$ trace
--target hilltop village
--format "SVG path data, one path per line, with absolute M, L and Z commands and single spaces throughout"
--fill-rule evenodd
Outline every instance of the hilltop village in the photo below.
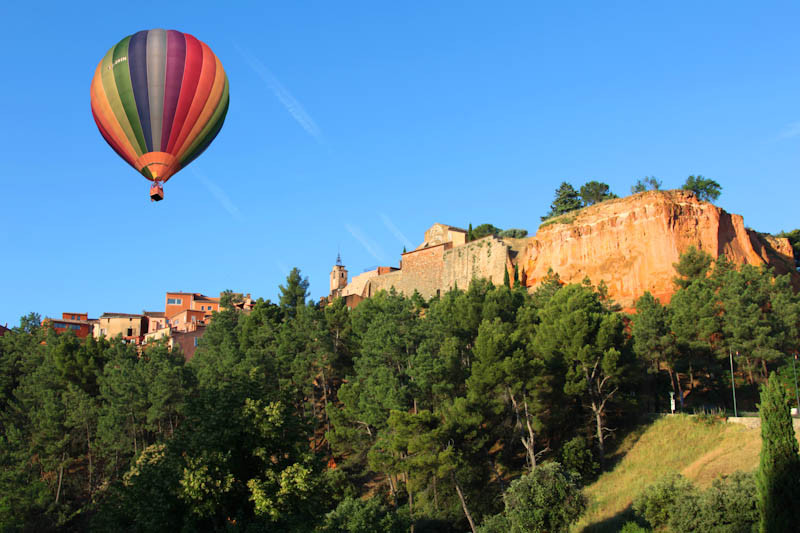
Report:
M 690 191 L 650 191 L 619 199 L 611 199 L 546 222 L 533 237 L 513 238 L 494 234 L 471 240 L 466 229 L 436 222 L 424 234 L 422 243 L 415 249 L 402 254 L 398 266 L 379 266 L 352 277 L 339 256 L 330 273 L 329 295 L 321 298 L 320 304 L 325 305 L 340 297 L 350 309 L 380 291 L 393 289 L 407 296 L 417 293 L 427 300 L 455 288 L 467 288 L 473 279 L 485 279 L 498 286 L 508 280 L 511 287 L 518 283 L 532 290 L 551 273 L 565 283 L 580 282 L 588 278 L 594 284 L 605 283 L 609 297 L 631 312 L 634 301 L 647 290 L 666 304 L 674 292 L 674 265 L 682 254 L 692 246 L 715 257 L 724 255 L 733 263 L 772 267 L 777 274 L 790 273 L 795 289 L 800 288 L 800 277 L 790 241 L 746 228 L 742 217 L 700 200 Z M 213 313 L 220 310 L 220 298 L 192 292 L 166 292 L 164 311 L 143 311 L 139 314 L 108 312 L 93 320 L 85 313 L 63 313 L 61 318 L 47 318 L 43 321 L 58 332 L 71 330 L 79 337 L 121 336 L 127 342 L 144 345 L 165 337 L 170 347 L 179 346 L 187 359 L 191 359 Z M 256 304 L 249 294 L 237 294 L 234 305 L 248 312 Z
M 161 339 L 166 339 L 170 349 L 178 345 L 187 360 L 191 359 L 213 313 L 221 309 L 221 297 L 210 297 L 200 293 L 182 292 L 166 292 L 164 311 L 143 311 L 139 314 L 108 312 L 104 313 L 98 318 L 89 318 L 87 313 L 63 312 L 61 318 L 44 318 L 43 325 L 60 333 L 71 331 L 79 338 L 92 337 L 97 338 L 101 337 L 112 338 L 119 336 L 127 343 L 143 346 Z M 232 306 L 249 312 L 256 303 L 249 294 L 234 294 Z
M 533 237 L 511 238 L 493 235 L 470 241 L 466 229 L 436 223 L 425 232 L 423 242 L 415 250 L 402 254 L 399 267 L 381 266 L 350 278 L 340 259 L 331 271 L 329 300 L 342 297 L 350 308 L 379 291 L 393 288 L 409 297 L 415 292 L 429 299 L 456 287 L 467 288 L 472 279 L 484 278 L 497 285 L 504 283 L 507 274 L 511 287 L 517 282 L 532 290 L 550 274 L 557 275 L 563 283 L 579 283 L 588 278 L 595 285 L 604 283 L 610 297 L 627 310 L 633 310 L 635 300 L 647 290 L 666 304 L 674 292 L 674 264 L 678 262 L 681 254 L 693 247 L 716 258 L 722 255 L 735 264 L 771 267 L 778 275 L 790 273 L 796 289 L 800 289 L 800 276 L 792 247 L 788 239 L 758 232 L 746 227 L 742 216 L 730 213 L 686 190 L 654 190 L 602 202 L 545 221 Z

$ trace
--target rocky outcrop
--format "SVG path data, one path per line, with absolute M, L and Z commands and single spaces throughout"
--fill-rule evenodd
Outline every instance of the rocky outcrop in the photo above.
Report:
M 625 308 L 630 309 L 641 294 L 648 290 L 666 304 L 674 291 L 674 266 L 681 254 L 692 245 L 716 257 L 723 254 L 736 264 L 769 265 L 780 275 L 791 271 L 795 287 L 800 286 L 800 276 L 795 269 L 791 246 L 787 239 L 769 236 L 745 227 L 742 216 L 731 214 L 710 203 L 699 201 L 692 192 L 679 191 L 651 191 L 616 200 L 611 200 L 565 215 L 540 227 L 516 258 L 523 282 L 529 287 L 537 286 L 552 268 L 564 282 L 579 282 L 587 276 L 596 284 L 603 280 L 608 287 L 610 296 Z

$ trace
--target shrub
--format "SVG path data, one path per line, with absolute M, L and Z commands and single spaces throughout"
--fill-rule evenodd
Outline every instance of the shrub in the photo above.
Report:
M 511 238 L 523 238 L 528 235 L 528 231 L 524 229 L 512 228 L 500 232 L 499 235 L 500 237 Z
M 586 499 L 571 475 L 565 471 L 559 463 L 553 462 L 538 466 L 530 473 L 514 481 L 503 496 L 505 505 L 504 513 L 511 533 L 566 532 L 571 524 L 577 520 L 585 510 L 587 505 Z
M 579 475 L 581 479 L 584 483 L 595 475 L 599 468 L 598 462 L 595 462 L 593 454 L 587 440 L 581 436 L 577 436 L 564 444 L 561 451 L 561 461 L 564 468 L 569 472 Z
M 758 521 L 755 479 L 753 474 L 737 472 L 729 476 L 715 480 L 711 487 L 704 492 L 699 490 L 687 480 L 678 474 L 666 477 L 644 491 L 634 502 L 634 508 L 639 516 L 643 518 L 656 530 L 664 529 L 672 532 L 723 533 L 751 533 Z
M 673 474 L 663 478 L 643 491 L 633 502 L 633 507 L 637 514 L 645 520 L 655 529 L 667 526 L 676 503 L 685 498 L 696 499 L 698 490 L 692 483 L 679 474 Z
M 336 508 L 325 516 L 321 531 L 327 533 L 398 533 L 407 531 L 409 525 L 404 518 L 386 508 L 378 498 L 371 498 L 367 501 L 347 497 Z

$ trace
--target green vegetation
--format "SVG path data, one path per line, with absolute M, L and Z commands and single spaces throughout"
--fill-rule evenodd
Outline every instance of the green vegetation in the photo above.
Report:
M 610 199 L 619 198 L 615 194 L 611 192 L 608 184 L 596 181 L 590 181 L 580 187 L 580 196 L 584 206 L 589 206 Z
M 572 476 L 564 471 L 558 462 L 550 462 L 513 481 L 503 496 L 504 502 L 504 511 L 498 515 L 488 518 L 478 531 L 482 533 L 556 533 L 568 531 L 570 526 L 586 509 L 586 500 Z
M 720 491 L 738 493 L 748 496 L 746 507 L 757 522 L 758 517 L 755 505 L 757 495 L 753 472 L 758 467 L 761 442 L 759 431 L 701 416 L 675 415 L 661 418 L 630 433 L 619 442 L 611 457 L 617 464 L 612 470 L 604 473 L 584 490 L 589 500 L 589 510 L 581 520 L 577 529 L 589 532 L 617 532 L 628 521 L 634 520 L 634 502 L 639 501 L 639 519 L 644 525 L 648 500 L 642 498 L 652 485 L 666 483 L 679 478 L 683 484 L 691 483 L 691 490 L 698 494 L 706 493 L 710 496 L 720 493 L 708 490 L 716 483 L 720 484 Z M 660 506 L 665 513 L 654 519 L 666 524 L 670 515 L 665 506 Z M 729 501 L 733 498 L 721 498 L 715 506 Z M 701 528 L 687 531 L 714 531 Z
M 583 203 L 578 192 L 572 185 L 563 181 L 556 191 L 554 200 L 547 215 L 540 217 L 542 221 L 579 209 L 583 207 Z
M 800 229 L 795 229 L 788 232 L 784 231 L 780 232 L 775 236 L 780 237 L 787 238 L 791 244 L 796 265 L 800 268 Z
M 631 188 L 631 193 L 634 194 L 644 192 L 648 190 L 660 190 L 663 182 L 651 176 L 647 176 L 643 179 L 639 179 Z
M 593 205 L 606 200 L 618 198 L 618 196 L 611 192 L 609 185 L 596 181 L 590 181 L 581 186 L 579 193 L 569 182 L 562 182 L 556 191 L 554 200 L 547 215 L 541 217 L 542 223 L 540 227 L 553 223 L 570 223 L 572 220 L 561 219 L 557 218 L 587 206 Z
M 556 217 L 544 219 L 542 223 L 539 226 L 539 228 L 547 227 L 547 226 L 555 224 L 570 224 L 575 221 L 577 217 L 573 212 L 569 214 L 563 215 Z
M 467 242 L 483 238 L 490 235 L 494 235 L 503 238 L 522 238 L 528 235 L 528 231 L 524 229 L 514 228 L 503 230 L 491 224 L 482 224 L 473 229 L 470 222 L 467 234 Z
M 710 488 L 703 491 L 679 474 L 668 475 L 649 487 L 635 499 L 633 506 L 640 518 L 646 522 L 655 530 L 666 530 L 676 532 L 693 532 L 726 531 L 746 533 L 752 532 L 759 519 L 756 503 L 754 475 L 750 473 L 736 472 L 729 476 L 716 479 Z M 787 530 L 772 529 L 768 531 L 789 531 Z
M 712 202 L 720 196 L 722 188 L 721 185 L 712 179 L 706 178 L 700 175 L 694 176 L 693 175 L 688 177 L 681 189 L 692 191 L 696 194 L 699 200 L 704 201 Z
M 797 503 L 800 496 L 800 457 L 798 453 L 798 444 L 794 434 L 789 408 L 789 396 L 778 380 L 773 377 L 762 387 L 760 408 L 762 445 L 758 475 L 756 479 L 758 490 L 758 509 L 760 513 L 760 532 L 790 531 L 800 523 L 800 508 Z
M 730 407 L 728 350 L 735 354 L 739 407 L 754 409 L 758 386 L 772 370 L 785 379 L 789 353 L 799 349 L 800 301 L 785 277 L 690 251 L 676 266 L 678 290 L 668 306 L 646 294 L 638 303 L 640 314 L 626 317 L 608 297 L 604 284 L 565 284 L 551 271 L 535 292 L 479 280 L 431 299 L 382 291 L 349 310 L 340 299 L 321 307 L 307 301 L 307 282 L 295 268 L 281 287 L 279 304 L 261 300 L 248 313 L 232 306 L 214 315 L 191 362 L 162 342 L 139 348 L 118 339 L 80 339 L 39 326 L 39 316 L 29 315 L 0 341 L 0 530 L 189 531 L 477 531 L 563 531 L 579 519 L 584 526 L 605 520 L 631 521 L 625 511 L 648 484 L 676 471 L 698 484 L 693 503 L 702 517 L 749 507 L 731 495 L 751 483 L 742 477 L 708 488 L 716 474 L 755 468 L 758 454 L 758 436 L 701 416 L 689 422 L 683 415 L 659 420 L 634 443 L 636 433 L 621 441 L 617 438 L 647 413 L 668 411 L 667 392 L 674 392 L 686 406 Z M 765 467 L 761 487 L 788 486 Z M 779 449 L 772 447 L 767 464 L 781 465 Z M 664 519 L 668 525 L 684 519 L 674 512 Z

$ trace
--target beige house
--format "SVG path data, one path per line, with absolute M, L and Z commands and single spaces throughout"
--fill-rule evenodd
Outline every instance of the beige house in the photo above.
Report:
M 141 338 L 147 331 L 148 319 L 143 315 L 138 314 L 116 313 L 104 313 L 93 326 L 93 337 L 105 336 L 107 338 L 113 338 L 120 335 L 126 340 L 131 340 L 136 342 L 140 342 Z

